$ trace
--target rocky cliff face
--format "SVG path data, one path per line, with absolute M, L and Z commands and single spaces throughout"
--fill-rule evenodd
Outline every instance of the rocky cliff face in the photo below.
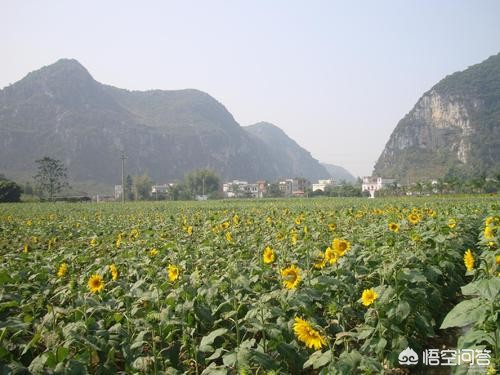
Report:
M 20 81 L 0 91 L 0 172 L 23 181 L 30 179 L 35 172 L 35 160 L 48 156 L 62 160 L 66 164 L 72 182 L 95 182 L 109 186 L 120 182 L 120 154 L 123 149 L 127 156 L 127 173 L 132 175 L 147 172 L 154 181 L 166 181 L 182 178 L 186 172 L 200 168 L 213 168 L 223 179 L 274 180 L 290 170 L 293 161 L 281 156 L 280 151 L 244 130 L 222 104 L 209 95 L 198 90 L 152 91 L 130 91 L 104 85 L 94 80 L 85 68 L 75 60 L 64 59 L 29 74 Z M 322 168 L 316 160 L 309 165 L 312 171 Z
M 398 123 L 375 166 L 374 174 L 402 179 L 426 179 L 442 177 L 447 174 L 452 173 L 467 176 L 478 174 L 493 174 L 499 170 L 500 148 L 499 140 L 500 130 L 500 54 L 466 70 L 447 77 L 422 96 L 412 110 Z

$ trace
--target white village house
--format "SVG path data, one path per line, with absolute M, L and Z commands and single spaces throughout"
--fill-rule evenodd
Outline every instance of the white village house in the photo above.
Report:
M 368 191 L 370 194 L 370 198 L 374 198 L 375 196 L 375 192 L 383 188 L 384 187 L 394 183 L 397 180 L 393 179 L 389 179 L 380 177 L 376 177 L 367 176 L 363 177 L 362 187 L 362 191 Z
M 325 180 L 318 180 L 318 183 L 312 184 L 312 192 L 317 191 L 319 190 L 324 192 L 326 187 L 330 187 L 335 185 L 335 183 L 333 179 L 327 179 Z

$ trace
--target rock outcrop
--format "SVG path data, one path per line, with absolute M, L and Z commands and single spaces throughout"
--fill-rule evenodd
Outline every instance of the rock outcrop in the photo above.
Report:
M 447 77 L 422 96 L 412 110 L 398 123 L 375 166 L 374 174 L 386 177 L 394 177 L 404 181 L 408 179 L 415 180 L 439 178 L 451 174 L 462 176 L 491 175 L 500 172 L 500 53 L 481 63 Z

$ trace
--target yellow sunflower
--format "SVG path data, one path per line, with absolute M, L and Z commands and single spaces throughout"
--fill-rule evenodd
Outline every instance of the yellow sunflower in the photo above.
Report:
M 338 257 L 344 256 L 346 252 L 350 249 L 350 244 L 347 240 L 334 238 L 332 245 L 333 246 L 333 250 Z
M 301 280 L 301 274 L 300 276 L 301 271 L 300 268 L 296 267 L 295 265 L 291 265 L 291 266 L 284 269 L 282 269 L 281 274 L 285 288 L 290 289 L 295 289 Z
M 150 256 L 154 257 L 155 256 L 159 253 L 158 249 L 154 248 L 152 249 L 151 249 L 149 253 L 150 255 Z
M 500 255 L 496 255 L 495 259 L 496 265 L 500 265 Z
M 431 217 L 436 217 L 437 213 L 436 211 L 432 209 L 428 209 L 427 211 L 427 215 Z
M 373 288 L 369 289 L 365 289 L 362 294 L 361 299 L 364 306 L 370 306 L 378 297 L 378 295 Z
M 329 225 L 328 223 L 329 230 L 334 231 L 336 228 L 336 224 L 334 223 L 330 223 Z
M 111 264 L 109 267 L 112 277 L 112 280 L 116 280 L 118 277 L 118 270 L 115 264 Z
M 389 230 L 394 232 L 396 233 L 398 232 L 400 227 L 399 224 L 391 222 L 388 226 Z
M 228 243 L 232 243 L 233 242 L 233 238 L 231 232 L 229 232 L 229 231 L 225 233 L 225 238 Z
M 319 251 L 316 257 L 315 263 L 313 264 L 314 268 L 319 269 L 323 269 L 325 266 L 327 262 L 327 260 L 325 256 L 325 253 Z
M 177 266 L 173 265 L 169 265 L 168 268 L 168 277 L 171 282 L 173 282 L 178 279 L 180 272 L 179 268 Z
M 89 290 L 93 293 L 97 293 L 102 291 L 103 290 L 105 285 L 102 276 L 97 274 L 94 274 L 89 278 L 88 282 L 88 286 Z
M 119 234 L 115 243 L 116 248 L 120 248 L 121 246 L 122 239 L 122 235 L 120 234 Z
M 415 213 L 410 213 L 412 214 L 408 215 L 408 220 L 411 224 L 415 225 L 416 223 L 417 225 L 420 220 L 420 216 L 419 215 Z
M 325 251 L 325 260 L 329 262 L 329 263 L 333 265 L 334 264 L 338 261 L 338 257 L 334 250 L 331 249 L 331 247 L 328 247 Z
M 66 263 L 62 263 L 59 267 L 58 269 L 57 276 L 60 278 L 64 277 L 68 270 L 68 267 Z
M 466 267 L 467 271 L 472 271 L 474 267 L 474 261 L 475 263 L 474 257 L 470 249 L 466 249 L 468 250 L 464 253 L 464 263 Z
M 236 213 L 233 217 L 233 221 L 234 225 L 238 226 L 239 224 L 239 217 Z
M 448 226 L 450 229 L 454 229 L 456 227 L 457 223 L 456 219 L 451 218 L 448 222 Z
M 494 238 L 494 231 L 492 227 L 488 225 L 484 229 L 484 236 L 486 239 L 490 239 Z
M 488 226 L 497 222 L 498 222 L 498 218 L 496 217 L 487 217 L 485 223 L 486 226 Z
M 304 343 L 306 347 L 311 348 L 318 350 L 327 345 L 324 337 L 316 330 L 312 326 L 309 322 L 301 318 L 295 316 L 293 327 L 294 332 L 298 340 Z
M 263 256 L 263 260 L 265 264 L 269 264 L 274 262 L 276 257 L 275 254 L 274 250 L 271 247 L 267 246 L 264 251 Z

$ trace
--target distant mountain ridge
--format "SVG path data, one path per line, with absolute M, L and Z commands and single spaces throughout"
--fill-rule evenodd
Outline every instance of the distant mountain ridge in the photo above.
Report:
M 46 155 L 62 160 L 66 165 L 73 181 L 95 181 L 109 185 L 120 182 L 120 152 L 125 150 L 127 174 L 138 174 L 147 171 L 153 180 L 164 181 L 179 179 L 188 171 L 201 168 L 213 168 L 223 179 L 274 180 L 280 177 L 302 176 L 312 180 L 328 176 L 326 170 L 307 152 L 287 137 L 287 147 L 281 150 L 272 141 L 240 126 L 224 106 L 208 94 L 194 89 L 167 91 L 162 90 L 130 91 L 98 83 L 77 60 L 62 59 L 29 74 L 24 78 L 0 91 L 0 172 L 15 176 L 32 176 L 35 169 L 34 161 Z M 297 152 L 290 155 L 290 147 Z
M 337 182 L 346 181 L 344 182 L 352 183 L 356 182 L 356 177 L 349 172 L 349 171 L 344 168 L 340 166 L 330 164 L 322 163 L 322 164 L 329 173 L 332 178 Z
M 425 179 L 432 179 L 449 175 L 468 177 L 482 175 L 489 176 L 500 173 L 500 53 L 478 64 L 474 65 L 463 71 L 452 74 L 443 79 L 422 96 L 412 110 L 398 123 L 377 162 L 373 174 L 386 177 L 395 177 L 404 182 Z
M 271 153 L 272 158 L 277 161 L 282 165 L 287 167 L 280 170 L 281 177 L 306 177 L 312 180 L 323 179 L 329 177 L 329 173 L 317 160 L 313 158 L 309 152 L 297 144 L 294 140 L 287 136 L 283 130 L 273 124 L 265 122 L 259 122 L 259 123 L 244 127 L 243 129 L 263 142 L 267 145 Z

